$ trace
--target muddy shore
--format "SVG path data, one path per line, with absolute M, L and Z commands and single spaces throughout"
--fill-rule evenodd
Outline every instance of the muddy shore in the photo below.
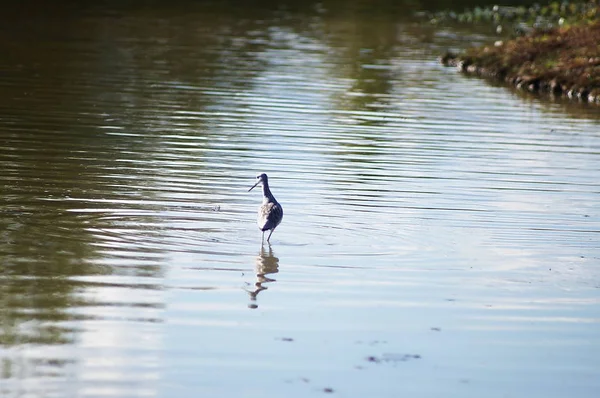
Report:
M 461 72 L 505 82 L 518 88 L 532 92 L 544 93 L 555 96 L 563 96 L 581 101 L 600 104 L 600 21 L 574 26 L 540 30 L 535 30 L 525 36 L 506 41 L 499 41 L 487 46 L 472 48 L 461 54 L 448 53 L 441 57 L 441 61 L 444 65 L 457 67 Z

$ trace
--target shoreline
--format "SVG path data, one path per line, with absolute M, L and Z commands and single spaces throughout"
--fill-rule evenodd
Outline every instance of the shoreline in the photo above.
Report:
M 535 30 L 527 35 L 506 41 L 499 41 L 491 45 L 471 48 L 460 54 L 447 53 L 440 58 L 441 63 L 446 66 L 458 68 L 462 73 L 478 76 L 491 80 L 504 82 L 517 88 L 534 93 L 547 94 L 600 105 L 600 21 L 591 24 L 541 30 Z

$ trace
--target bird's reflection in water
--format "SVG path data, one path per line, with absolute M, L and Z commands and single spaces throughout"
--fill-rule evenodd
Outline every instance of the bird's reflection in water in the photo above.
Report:
M 267 251 L 263 245 L 256 259 L 255 267 L 256 277 L 256 281 L 254 285 L 254 290 L 248 290 L 249 295 L 252 302 L 249 304 L 249 308 L 258 308 L 257 297 L 260 292 L 267 289 L 267 288 L 264 284 L 276 281 L 274 279 L 267 276 L 278 273 L 279 259 L 273 255 L 272 247 L 269 244 Z

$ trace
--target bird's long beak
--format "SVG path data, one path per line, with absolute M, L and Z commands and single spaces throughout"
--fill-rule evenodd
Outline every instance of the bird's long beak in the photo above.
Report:
M 255 184 L 253 184 L 255 185 L 251 187 L 248 191 L 249 192 L 253 189 L 259 184 L 260 184 L 261 181 L 260 180 Z

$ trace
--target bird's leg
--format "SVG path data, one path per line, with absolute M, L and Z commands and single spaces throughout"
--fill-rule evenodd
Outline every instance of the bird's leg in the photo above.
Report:
M 275 229 L 274 227 L 272 230 L 271 228 L 269 235 L 267 239 L 267 242 L 271 241 L 270 240 L 270 238 Z
M 261 242 L 265 243 L 264 242 L 264 231 L 262 231 L 262 237 Z

